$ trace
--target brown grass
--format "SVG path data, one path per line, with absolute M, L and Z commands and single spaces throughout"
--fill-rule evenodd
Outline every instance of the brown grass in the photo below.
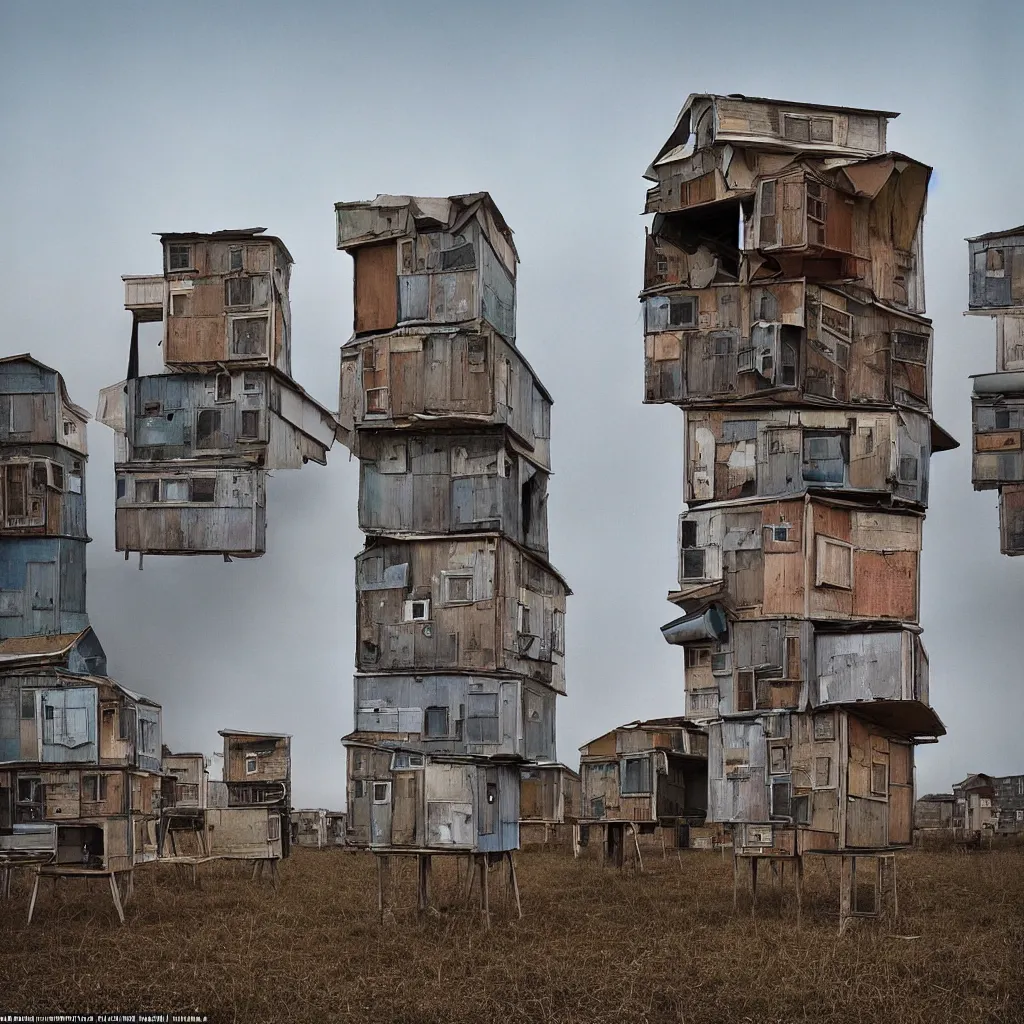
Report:
M 525 919 L 512 919 L 498 875 L 492 876 L 493 929 L 486 933 L 475 911 L 459 907 L 454 862 L 435 858 L 435 903 L 456 905 L 418 921 L 412 864 L 394 870 L 394 921 L 377 924 L 375 863 L 369 854 L 300 850 L 282 865 L 280 889 L 250 881 L 239 865 L 207 864 L 201 890 L 190 889 L 165 865 L 140 868 L 126 928 L 118 927 L 108 893 L 97 883 L 63 882 L 55 896 L 44 882 L 34 924 L 26 929 L 27 881 L 19 883 L 13 903 L 0 903 L 0 1012 L 205 1011 L 218 1021 L 534 1022 L 758 1022 L 897 1022 L 907 1024 L 1024 1022 L 1024 848 L 967 853 L 912 853 L 900 859 L 900 917 L 894 925 L 855 921 L 843 939 L 837 936 L 837 891 L 817 862 L 806 868 L 803 928 L 796 932 L 792 894 L 764 888 L 756 919 L 747 912 L 732 916 L 732 861 L 708 852 L 647 859 L 647 875 L 621 874 L 559 854 L 533 853 L 518 856 Z

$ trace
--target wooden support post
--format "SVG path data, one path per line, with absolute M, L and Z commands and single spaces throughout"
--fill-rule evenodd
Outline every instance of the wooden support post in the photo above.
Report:
M 256 881 L 258 873 L 260 870 L 263 862 L 258 860 L 254 862 L 251 878 L 251 881 Z
M 841 937 L 850 918 L 852 909 L 853 890 L 855 883 L 855 876 L 853 858 L 843 853 L 840 858 L 840 908 L 839 933 Z
M 802 901 L 803 861 L 802 855 L 798 855 L 795 864 L 795 881 L 797 916 L 797 928 L 799 929 L 801 925 Z
M 638 829 L 635 823 L 631 823 L 630 827 L 633 835 L 636 854 L 640 873 L 644 872 L 643 862 L 638 839 Z
M 124 913 L 121 901 L 115 872 L 111 872 L 109 876 L 111 893 L 115 909 L 122 925 L 125 925 L 125 920 Z
M 277 890 L 279 883 L 278 860 L 275 858 L 270 861 L 270 868 L 271 882 L 274 889 Z
M 486 854 L 479 855 L 479 861 L 481 877 L 481 909 L 486 928 L 490 930 L 489 887 L 489 880 L 488 859 Z
M 512 850 L 507 852 L 509 869 L 510 880 L 517 910 L 518 919 L 522 920 L 522 911 L 514 857 Z
M 384 888 L 384 875 L 383 858 L 380 854 L 376 855 L 378 880 L 378 903 L 379 919 L 382 926 L 384 922 L 385 903 Z
M 733 912 L 735 913 L 737 909 L 738 899 L 738 882 L 739 860 L 734 849 L 733 860 Z
M 27 925 L 31 925 L 39 887 L 40 877 L 39 869 L 37 869 L 33 885 L 28 914 Z
M 750 857 L 751 873 L 751 914 L 754 915 L 756 905 L 757 891 L 758 869 L 758 857 Z
M 665 834 L 665 830 L 662 826 L 660 829 L 661 835 L 661 842 L 663 857 L 663 861 L 667 860 L 667 852 Z M 677 826 L 676 837 L 676 842 L 678 846 L 678 828 Z
M 429 904 L 427 874 L 428 856 L 423 854 L 417 854 L 417 906 L 418 912 L 421 916 L 427 909 Z

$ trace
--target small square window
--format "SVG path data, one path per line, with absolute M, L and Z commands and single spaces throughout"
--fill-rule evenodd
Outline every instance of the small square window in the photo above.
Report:
M 728 653 L 721 653 L 712 655 L 711 662 L 712 673 L 717 675 L 728 674 L 731 672 L 730 657 Z
M 172 272 L 192 269 L 192 246 L 187 244 L 173 244 L 168 244 L 168 270 Z
M 230 307 L 251 306 L 253 292 L 252 277 L 241 277 L 229 278 L 225 280 L 225 306 Z
M 245 372 L 243 382 L 243 390 L 247 393 L 261 393 L 263 389 L 263 381 L 262 374 L 255 372 Z
M 232 321 L 232 355 L 240 357 L 249 356 L 265 356 L 267 351 L 267 344 L 268 322 L 265 317 L 238 318 Z
M 190 480 L 191 488 L 191 502 L 213 503 L 215 499 L 216 481 L 216 477 L 197 477 Z
M 815 741 L 830 740 L 835 740 L 835 725 L 834 716 L 830 713 L 825 713 L 814 716 L 813 723 L 813 736 Z
M 222 431 L 223 413 L 218 409 L 203 409 L 198 412 L 195 445 L 197 449 L 212 449 L 229 447 L 228 440 Z
M 151 504 L 159 501 L 159 480 L 151 479 L 137 479 L 135 485 L 135 502 L 143 504 Z
M 372 800 L 374 804 L 386 804 L 390 802 L 390 782 L 373 782 Z
M 772 538 L 774 542 L 789 542 L 790 538 L 790 525 L 776 525 L 772 527 Z
M 472 603 L 474 599 L 473 588 L 473 575 L 453 575 L 449 574 L 444 577 L 445 587 L 445 604 L 461 604 Z
M 243 269 L 243 249 L 240 247 L 231 247 L 229 251 L 229 271 L 237 271 Z
M 183 317 L 191 315 L 191 297 L 189 292 L 173 292 L 170 297 L 170 312 L 172 316 L 179 316 Z
M 683 557 L 683 580 L 703 580 L 705 573 L 705 550 L 698 548 L 684 549 L 682 553 Z
M 54 706 L 46 704 L 48 705 L 44 705 L 44 719 L 51 722 L 54 718 Z
M 692 327 L 697 325 L 697 310 L 696 299 L 692 297 L 670 299 L 669 308 L 669 327 Z
M 186 502 L 190 500 L 191 491 L 189 479 L 185 478 L 170 478 L 161 481 L 161 500 L 165 502 Z
M 247 755 L 245 758 L 245 771 L 247 775 L 255 774 L 258 770 L 258 759 L 256 755 Z

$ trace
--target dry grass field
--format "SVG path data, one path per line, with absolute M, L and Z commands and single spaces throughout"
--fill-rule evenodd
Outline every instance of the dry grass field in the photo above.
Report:
M 856 921 L 842 938 L 837 937 L 837 893 L 818 862 L 807 867 L 802 930 L 796 931 L 792 892 L 764 889 L 756 915 L 732 913 L 732 861 L 708 852 L 647 861 L 648 873 L 619 875 L 590 862 L 545 852 L 518 855 L 525 919 L 513 920 L 501 884 L 491 884 L 494 925 L 488 934 L 474 910 L 461 907 L 453 863 L 435 860 L 435 902 L 453 907 L 418 920 L 412 865 L 394 872 L 394 918 L 381 927 L 376 916 L 376 870 L 369 854 L 300 850 L 283 865 L 277 892 L 230 864 L 207 865 L 200 890 L 188 887 L 164 864 L 140 869 L 126 927 L 118 927 L 108 893 L 98 883 L 62 882 L 56 894 L 41 886 L 36 922 L 26 929 L 27 882 L 21 881 L 12 903 L 0 903 L 0 1012 L 205 1011 L 214 1020 L 258 1024 L 281 1021 L 512 1022 L 715 1022 L 897 1022 L 907 1024 L 1024 1022 L 1024 847 L 972 853 L 912 853 L 900 859 L 900 917 L 893 925 Z

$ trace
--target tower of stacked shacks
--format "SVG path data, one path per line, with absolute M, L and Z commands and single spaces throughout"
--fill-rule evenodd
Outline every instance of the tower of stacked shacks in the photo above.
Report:
M 519 847 L 520 769 L 525 762 L 555 762 L 555 702 L 566 689 L 563 664 L 566 584 L 547 560 L 550 397 L 515 344 L 516 252 L 509 229 L 487 193 L 442 198 L 382 196 L 371 202 L 337 203 L 338 247 L 352 254 L 354 266 L 354 335 L 341 349 L 340 432 L 360 463 L 359 524 L 367 539 L 356 561 L 357 618 L 354 693 L 355 731 L 347 737 L 348 842 L 388 853 L 418 852 L 424 866 L 430 853 L 501 855 Z
M 130 882 L 133 866 L 156 857 L 161 771 L 161 707 L 108 678 L 104 650 L 89 624 L 86 606 L 86 507 L 87 413 L 70 400 L 61 374 L 27 354 L 0 359 L 0 894 L 15 867 L 31 865 L 46 874 L 109 877 L 113 901 L 123 922 L 118 877 Z M 29 920 L 37 900 L 34 889 Z
M 799 876 L 803 855 L 813 851 L 842 857 L 842 918 L 877 910 L 893 851 L 911 843 L 914 745 L 945 733 L 928 700 L 928 666 L 919 623 L 919 569 L 930 455 L 956 444 L 931 418 L 932 330 L 924 314 L 922 230 L 930 168 L 886 148 L 886 129 L 895 113 L 737 96 L 692 95 L 650 169 L 646 211 L 654 216 L 647 242 L 642 299 L 645 317 L 645 403 L 675 403 L 685 415 L 685 502 L 679 521 L 679 588 L 668 597 L 684 614 L 662 628 L 667 641 L 684 647 L 687 714 L 709 724 L 709 820 L 732 824 L 737 868 L 748 865 L 755 886 L 758 858 L 793 860 Z M 874 881 L 870 906 L 852 901 L 858 864 L 860 881 Z
M 125 277 L 125 307 L 133 314 L 127 380 L 103 390 L 98 418 L 116 431 L 115 547 L 119 551 L 143 554 L 222 554 L 225 558 L 263 555 L 266 542 L 266 478 L 269 470 L 299 468 L 309 460 L 324 464 L 337 428 L 332 414 L 312 399 L 291 377 L 292 326 L 288 290 L 292 258 L 282 241 L 257 229 L 162 234 L 163 274 Z M 140 324 L 163 321 L 163 373 L 140 376 Z
M 999 489 L 1000 550 L 1007 555 L 1024 554 L 1024 398 L 1024 226 L 969 238 L 970 266 L 969 313 L 994 317 L 996 324 L 996 372 L 973 377 L 973 453 L 972 479 L 975 490 Z

